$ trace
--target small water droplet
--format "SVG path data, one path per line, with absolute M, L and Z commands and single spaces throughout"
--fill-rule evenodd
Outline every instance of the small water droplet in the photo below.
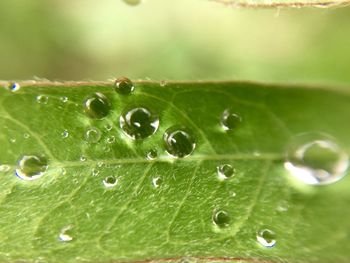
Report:
M 163 179 L 161 177 L 157 177 L 152 179 L 152 184 L 154 187 L 155 188 L 159 188 L 162 183 L 163 183 Z
M 140 4 L 142 1 L 143 0 L 123 0 L 125 3 L 131 6 L 135 6 Z
M 97 143 L 101 138 L 101 134 L 100 130 L 95 127 L 90 127 L 90 129 L 89 127 L 85 133 L 85 138 L 87 142 L 92 143 Z
M 16 141 L 16 139 L 14 138 L 10 138 L 10 142 L 13 143 L 17 142 Z
M 109 177 L 106 177 L 103 181 L 104 186 L 107 188 L 111 188 L 116 186 L 118 182 L 118 179 L 116 177 L 112 176 L 107 176 Z
M 100 169 L 104 164 L 104 162 L 103 161 L 99 161 L 97 164 L 97 165 Z
M 130 138 L 135 140 L 138 139 L 144 139 L 154 134 L 157 130 L 159 126 L 159 120 L 158 116 L 146 108 L 142 107 L 137 107 L 124 111 L 120 118 L 120 126 L 124 133 Z
M 61 170 L 61 175 L 65 175 L 67 173 L 66 169 L 62 167 Z
M 133 92 L 135 88 L 134 84 L 133 83 L 130 79 L 123 77 L 118 79 L 115 82 L 114 88 L 116 92 L 123 95 L 127 95 Z
M 39 95 L 36 97 L 36 101 L 41 104 L 47 104 L 48 102 L 48 98 L 49 100 L 48 96 L 44 95 Z
M 226 227 L 229 225 L 230 221 L 230 217 L 228 213 L 226 211 L 222 210 L 214 210 L 214 212 L 212 218 L 214 225 L 215 225 L 221 228 Z
M 31 137 L 30 136 L 28 133 L 24 133 L 23 136 L 26 140 L 27 139 Z
M 237 114 L 230 111 L 232 110 L 225 110 L 222 115 L 221 120 L 221 124 L 224 130 L 227 130 L 225 131 L 236 129 L 242 121 L 242 118 Z
M 338 181 L 346 175 L 349 165 L 349 158 L 347 153 L 336 143 L 334 139 L 327 135 L 318 133 L 304 133 L 293 138 L 287 149 L 285 167 L 294 177 L 307 184 L 314 185 L 321 185 L 330 184 Z
M 18 166 L 16 170 L 15 171 L 16 176 L 23 180 L 27 180 L 28 181 L 37 179 L 41 177 L 46 171 L 48 167 L 48 163 L 46 158 L 41 156 L 33 155 L 23 155 L 18 162 Z
M 15 92 L 19 90 L 21 88 L 19 84 L 15 82 L 14 83 L 10 83 L 8 88 L 9 88 L 10 91 Z
M 148 151 L 147 154 L 147 159 L 149 160 L 153 160 L 157 158 L 158 154 L 156 149 L 152 149 Z
M 111 131 L 113 128 L 114 127 L 110 124 L 106 124 L 105 127 L 105 128 L 107 131 Z
M 61 134 L 63 138 L 68 138 L 69 137 L 69 133 L 68 130 L 64 130 Z
M 167 85 L 167 81 L 163 80 L 160 81 L 160 86 L 163 87 L 165 87 Z
M 98 176 L 100 172 L 99 170 L 94 168 L 93 170 L 92 168 L 92 176 Z
M 1 164 L 3 165 L 0 165 L 0 172 L 4 172 L 4 173 L 9 171 L 10 170 L 10 166 L 5 164 Z
M 87 160 L 85 156 L 82 155 L 80 158 L 81 163 L 82 162 L 85 162 Z
M 232 165 L 228 164 L 224 164 L 222 165 L 217 166 L 217 172 L 219 179 L 224 180 L 225 180 L 235 175 L 235 170 Z
M 68 97 L 64 96 L 59 98 L 61 99 L 60 100 L 64 103 L 68 102 Z
M 163 137 L 165 145 L 166 151 L 171 155 L 175 157 L 181 158 L 189 156 L 194 150 L 196 146 L 195 140 L 193 135 L 192 134 L 187 128 L 179 126 L 174 126 L 166 130 Z
M 111 108 L 110 103 L 107 97 L 101 93 L 96 93 L 88 97 L 84 102 L 84 110 L 87 115 L 92 118 L 98 119 L 102 119 L 108 115 Z
M 115 136 L 111 136 L 107 138 L 106 141 L 108 144 L 113 144 L 114 143 L 116 139 L 115 140 Z
M 276 244 L 276 236 L 275 232 L 272 231 L 268 229 L 262 229 L 258 231 L 256 237 L 258 242 L 263 246 L 269 248 L 274 247 Z
M 61 232 L 59 234 L 59 240 L 63 242 L 68 242 L 73 240 L 72 231 L 72 226 L 69 226 L 62 228 Z

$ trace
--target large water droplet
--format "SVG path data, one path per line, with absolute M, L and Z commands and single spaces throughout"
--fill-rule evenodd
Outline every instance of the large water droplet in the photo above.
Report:
M 88 97 L 84 102 L 84 110 L 87 115 L 92 118 L 99 119 L 106 117 L 109 113 L 111 107 L 108 98 L 104 95 L 100 93 L 96 93 Z
M 125 134 L 132 139 L 144 139 L 154 134 L 157 130 L 159 126 L 159 120 L 158 116 L 146 108 L 142 107 L 136 107 L 138 108 L 133 108 L 129 110 L 124 111 L 120 118 L 120 126 Z
M 139 5 L 142 1 L 143 0 L 122 0 L 127 4 L 133 6 Z
M 323 185 L 333 183 L 343 178 L 346 174 L 349 164 L 349 159 L 348 155 L 332 138 L 327 135 L 316 133 L 304 133 L 293 138 L 287 149 L 285 167 L 294 177 L 307 184 L 314 185 Z
M 262 229 L 258 231 L 256 237 L 258 242 L 263 246 L 269 248 L 274 247 L 276 244 L 276 236 L 275 232 L 272 231 L 268 229 Z
M 226 130 L 232 130 L 237 128 L 242 121 L 242 118 L 237 114 L 230 111 L 232 110 L 225 110 L 222 115 L 221 120 L 221 124 L 225 131 Z
M 15 83 L 10 83 L 9 86 L 9 90 L 13 92 L 15 92 L 19 90 L 20 89 L 20 85 L 18 83 L 14 82 Z
M 230 217 L 228 213 L 226 211 L 222 210 L 214 210 L 212 218 L 214 225 L 215 225 L 221 228 L 226 227 L 229 225 L 230 221 Z
M 123 77 L 124 78 L 120 78 L 115 81 L 115 91 L 123 95 L 127 95 L 133 92 L 135 88 L 134 84 L 133 83 L 130 79 Z
M 232 165 L 228 164 L 222 164 L 224 165 L 219 165 L 217 168 L 217 172 L 219 179 L 224 180 L 225 180 L 235 175 L 235 170 Z
M 59 240 L 63 242 L 68 242 L 73 240 L 72 231 L 72 226 L 69 226 L 62 228 L 61 232 L 59 234 Z
M 107 188 L 111 188 L 116 186 L 118 182 L 118 179 L 116 177 L 112 176 L 107 176 L 109 177 L 106 177 L 103 181 L 104 186 Z
M 175 157 L 182 158 L 190 155 L 194 150 L 196 146 L 195 139 L 191 132 L 187 129 L 188 128 L 178 126 L 174 126 L 166 130 L 163 137 L 166 149 L 169 154 Z
M 39 178 L 46 172 L 48 165 L 47 159 L 45 157 L 34 155 L 24 155 L 18 162 L 18 166 L 15 172 L 18 177 L 23 180 L 28 180 L 28 181 L 37 179 Z
M 91 127 L 87 129 L 85 133 L 85 138 L 87 142 L 92 143 L 97 143 L 101 138 L 101 134 L 100 130 L 95 127 Z

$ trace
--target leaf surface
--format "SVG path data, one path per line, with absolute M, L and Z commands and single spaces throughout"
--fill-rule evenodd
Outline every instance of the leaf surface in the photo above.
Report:
M 348 207 L 350 200 L 350 179 L 348 175 L 336 183 L 324 186 L 308 186 L 294 179 L 284 168 L 285 152 L 289 141 L 298 134 L 308 132 L 322 132 L 335 138 L 346 151 L 350 150 L 349 128 L 350 110 L 350 94 L 345 90 L 308 87 L 297 87 L 235 82 L 160 83 L 152 82 L 136 82 L 134 92 L 128 96 L 115 93 L 112 82 L 98 83 L 43 83 L 20 83 L 21 88 L 13 93 L 5 87 L 0 89 L 0 168 L 0 219 L 0 261 L 86 262 L 143 261 L 148 260 L 186 262 L 179 260 L 185 258 L 189 261 L 290 262 L 347 262 L 350 258 L 350 213 Z M 119 126 L 119 116 L 128 107 L 144 106 L 159 116 L 160 124 L 155 134 L 143 140 L 132 140 L 125 135 Z M 163 139 L 165 131 L 174 125 L 181 125 L 191 131 L 196 141 L 196 148 L 189 157 L 175 159 L 166 152 Z M 14 173 L 24 155 L 44 155 L 49 167 L 40 178 L 30 181 L 19 179 Z M 101 120 L 90 118 L 84 111 L 84 101 L 98 91 L 109 100 L 111 111 Z M 234 130 L 225 131 L 220 122 L 223 112 L 230 109 L 243 119 Z M 276 246 L 267 248 L 257 242 L 256 233 L 265 228 L 276 232 Z M 235 175 L 226 180 L 218 180 L 217 166 L 229 163 L 235 170 Z M 213 222 L 213 214 L 217 211 L 225 211 L 229 216 L 227 227 L 216 227 Z M 98 142 L 87 141 L 86 132 L 92 128 L 99 130 L 102 135 Z M 114 187 L 106 188 L 103 182 L 110 175 L 118 180 Z M 150 150 L 156 150 L 159 156 L 152 161 L 145 157 Z

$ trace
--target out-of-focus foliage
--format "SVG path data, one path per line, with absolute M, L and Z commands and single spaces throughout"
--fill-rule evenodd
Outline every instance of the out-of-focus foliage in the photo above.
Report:
M 256 10 L 232 9 L 211 1 L 197 0 L 149 0 L 138 6 L 128 6 L 120 0 L 95 1 L 91 0 L 60 0 L 52 1 L 38 0 L 34 1 L 13 0 L 0 2 L 0 34 L 0 79 L 30 79 L 35 76 L 52 79 L 106 79 L 122 75 L 132 78 L 170 79 L 242 79 L 270 81 L 348 83 L 350 79 L 350 28 L 348 24 L 350 13 L 349 8 L 311 9 L 282 9 Z

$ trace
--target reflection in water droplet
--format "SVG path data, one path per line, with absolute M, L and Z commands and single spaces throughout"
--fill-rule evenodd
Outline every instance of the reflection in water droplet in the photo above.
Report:
M 294 177 L 307 184 L 314 185 L 324 185 L 333 183 L 343 178 L 346 174 L 349 164 L 349 158 L 347 154 L 332 138 L 327 135 L 316 133 L 304 133 L 293 138 L 287 149 L 285 167 Z
M 8 88 L 9 88 L 10 91 L 15 92 L 19 90 L 20 89 L 20 85 L 17 83 L 11 83 Z
M 101 138 L 101 134 L 100 130 L 94 127 L 90 127 L 90 129 L 89 127 L 85 133 L 85 138 L 87 142 L 92 143 L 97 143 Z
M 222 115 L 221 120 L 221 124 L 224 130 L 232 130 L 237 128 L 242 121 L 241 117 L 235 113 L 232 113 L 231 110 L 225 110 Z
M 256 237 L 258 242 L 263 246 L 269 248 L 274 247 L 276 244 L 276 234 L 272 231 L 268 229 L 262 229 L 258 231 Z
M 0 165 L 0 172 L 8 172 L 10 170 L 10 166 L 5 164 L 1 164 L 3 165 Z
M 34 155 L 24 155 L 18 162 L 18 166 L 16 170 L 15 171 L 16 176 L 23 180 L 27 180 L 28 181 L 37 179 L 41 177 L 46 172 L 48 165 L 47 159 L 45 157 Z
M 217 172 L 219 179 L 223 180 L 227 179 L 231 177 L 235 174 L 235 170 L 232 165 L 226 164 L 224 164 L 217 167 Z
M 123 0 L 125 3 L 131 6 L 135 6 L 140 4 L 142 1 L 143 0 Z
M 157 130 L 159 126 L 159 120 L 158 116 L 146 108 L 142 107 L 136 107 L 138 108 L 133 108 L 129 110 L 124 111 L 120 118 L 120 126 L 123 131 L 126 135 L 132 139 L 144 139 L 154 134 Z
M 115 82 L 115 88 L 114 88 L 116 92 L 120 94 L 127 95 L 133 92 L 135 88 L 133 83 L 130 79 L 123 77 L 118 79 Z
M 195 139 L 191 132 L 186 128 L 184 127 L 178 126 L 174 126 L 166 130 L 163 137 L 165 145 L 166 151 L 171 155 L 175 157 L 181 158 L 189 156 L 194 150 L 196 146 Z
M 110 188 L 115 187 L 118 183 L 118 179 L 115 177 L 113 176 L 110 176 L 106 177 L 103 181 L 103 183 L 106 188 Z
M 44 95 L 39 95 L 36 97 L 36 101 L 41 104 L 47 104 L 48 102 L 48 98 L 49 100 L 48 96 Z
M 108 98 L 104 95 L 100 93 L 96 93 L 88 97 L 84 102 L 84 110 L 87 115 L 92 118 L 99 119 L 106 117 L 109 113 L 111 107 Z
M 69 133 L 68 130 L 64 130 L 61 135 L 62 135 L 63 138 L 68 138 L 69 137 Z
M 72 226 L 69 226 L 62 228 L 61 232 L 59 234 L 59 240 L 63 242 L 68 242 L 73 240 L 72 231 Z
M 214 210 L 212 218 L 214 225 L 215 225 L 221 228 L 226 227 L 229 225 L 230 221 L 230 217 L 228 213 L 226 211 L 222 210 Z
M 113 144 L 114 143 L 116 139 L 115 140 L 115 136 L 111 136 L 107 138 L 106 141 L 108 144 Z
M 147 155 L 147 159 L 149 160 L 153 160 L 157 158 L 158 154 L 156 149 L 152 149 L 148 151 Z
M 155 188 L 159 188 L 162 183 L 163 183 L 163 179 L 161 177 L 157 177 L 152 179 L 152 184 Z

